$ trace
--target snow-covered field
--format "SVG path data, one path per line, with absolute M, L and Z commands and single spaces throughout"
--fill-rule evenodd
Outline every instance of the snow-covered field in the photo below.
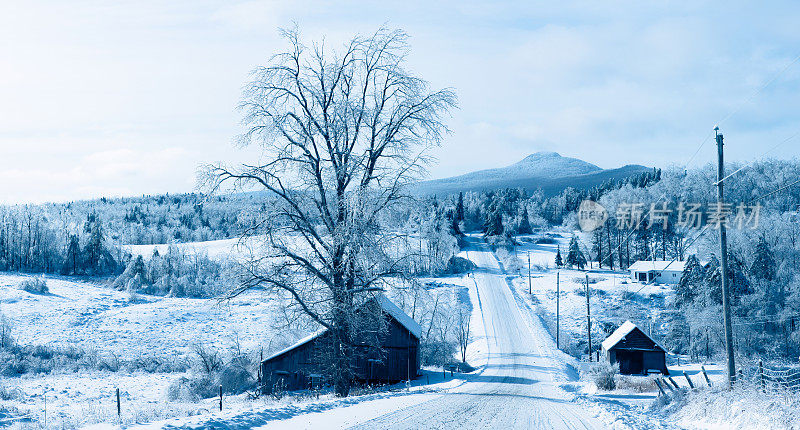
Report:
M 270 343 L 272 336 L 269 327 L 271 313 L 268 306 L 257 293 L 222 302 L 212 299 L 175 298 L 140 295 L 132 301 L 129 294 L 92 283 L 59 278 L 46 278 L 50 294 L 40 295 L 20 290 L 17 286 L 28 277 L 24 275 L 0 274 L 0 308 L 13 323 L 12 332 L 18 343 L 31 345 L 74 346 L 129 357 L 149 355 L 161 356 L 187 353 L 194 343 L 204 343 L 226 348 L 238 341 L 245 350 Z
M 246 246 L 243 246 L 240 239 L 223 239 L 209 241 L 180 243 L 172 245 L 187 253 L 202 253 L 211 258 L 215 258 L 246 253 Z M 140 255 L 145 258 L 149 258 L 156 249 L 161 255 L 166 253 L 170 245 L 166 244 L 155 244 L 153 245 L 124 245 L 125 249 L 129 251 L 132 255 Z
M 44 346 L 57 349 L 74 348 L 91 352 L 91 360 L 104 360 L 110 363 L 144 361 L 152 359 L 177 369 L 186 368 L 193 358 L 192 353 L 194 345 L 201 344 L 210 349 L 226 352 L 234 348 L 254 352 L 261 348 L 280 347 L 295 339 L 285 338 L 271 329 L 274 313 L 259 294 L 254 293 L 229 301 L 219 302 L 214 299 L 173 298 L 137 295 L 133 301 L 128 293 L 116 291 L 94 283 L 62 278 L 46 277 L 50 293 L 41 295 L 28 293 L 17 287 L 28 275 L 0 274 L 0 309 L 11 323 L 12 334 L 19 345 Z M 82 363 L 85 369 L 78 372 L 57 371 L 49 374 L 29 374 L 0 380 L 0 389 L 7 394 L 2 406 L 15 408 L 22 415 L 30 414 L 43 421 L 46 400 L 50 424 L 68 429 L 86 423 L 115 420 L 114 391 L 119 387 L 124 408 L 123 422 L 133 423 L 184 415 L 213 408 L 213 400 L 197 403 L 167 402 L 166 390 L 172 381 L 186 374 L 182 371 L 165 370 L 103 371 L 91 363 Z

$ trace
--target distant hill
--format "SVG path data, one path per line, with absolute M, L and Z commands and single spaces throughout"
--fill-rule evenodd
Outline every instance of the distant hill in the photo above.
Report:
M 421 182 L 413 188 L 416 194 L 433 195 L 447 195 L 463 191 L 486 191 L 505 188 L 522 188 L 533 190 L 541 188 L 546 196 L 551 196 L 559 193 L 567 187 L 582 189 L 590 188 L 607 181 L 622 179 L 650 169 L 640 165 L 628 165 L 613 169 L 604 169 L 582 160 L 562 156 L 555 152 L 537 152 L 510 166 L 473 172 L 458 176 Z

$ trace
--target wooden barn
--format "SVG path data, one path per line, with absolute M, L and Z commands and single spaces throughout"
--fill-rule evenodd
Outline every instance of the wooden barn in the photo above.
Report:
M 666 363 L 666 350 L 647 335 L 630 321 L 626 321 L 606 339 L 602 343 L 602 352 L 611 364 L 619 364 L 620 374 L 642 374 L 657 373 L 668 374 Z
M 356 345 L 356 356 L 352 365 L 357 382 L 390 383 L 416 378 L 420 370 L 419 345 L 421 330 L 419 324 L 383 295 L 376 295 L 374 302 L 380 306 L 381 314 L 385 319 L 387 330 L 379 335 L 380 350 L 371 345 Z M 327 330 L 321 330 L 276 353 L 261 362 L 262 389 L 268 393 L 278 387 L 284 390 L 296 390 L 314 387 L 325 384 L 320 361 L 320 352 L 329 338 Z

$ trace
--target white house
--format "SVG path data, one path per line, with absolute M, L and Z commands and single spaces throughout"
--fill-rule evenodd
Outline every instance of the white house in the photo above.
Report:
M 686 261 L 681 261 L 640 260 L 631 265 L 628 269 L 632 280 L 645 283 L 677 284 L 682 276 Z

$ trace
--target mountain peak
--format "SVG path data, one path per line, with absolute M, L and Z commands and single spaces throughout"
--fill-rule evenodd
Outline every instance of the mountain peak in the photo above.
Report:
M 520 161 L 506 168 L 505 174 L 509 174 L 513 176 L 538 177 L 551 178 L 590 173 L 603 170 L 595 165 L 575 158 L 565 157 L 556 152 L 548 151 L 540 151 L 529 155 Z
M 521 186 L 528 189 L 545 188 L 551 193 L 562 189 L 568 186 L 588 188 L 609 179 L 615 179 L 625 177 L 645 169 L 640 166 L 628 166 L 618 169 L 604 170 L 593 164 L 579 159 L 561 156 L 558 152 L 540 151 L 529 155 L 514 164 L 504 167 L 477 171 L 454 177 L 439 179 L 425 182 L 419 185 L 430 194 L 445 194 L 463 190 L 485 190 L 506 187 L 512 188 Z
M 527 156 L 518 162 L 517 164 L 524 163 L 538 162 L 545 161 L 552 161 L 560 158 L 564 158 L 559 153 L 550 151 L 540 151 Z

